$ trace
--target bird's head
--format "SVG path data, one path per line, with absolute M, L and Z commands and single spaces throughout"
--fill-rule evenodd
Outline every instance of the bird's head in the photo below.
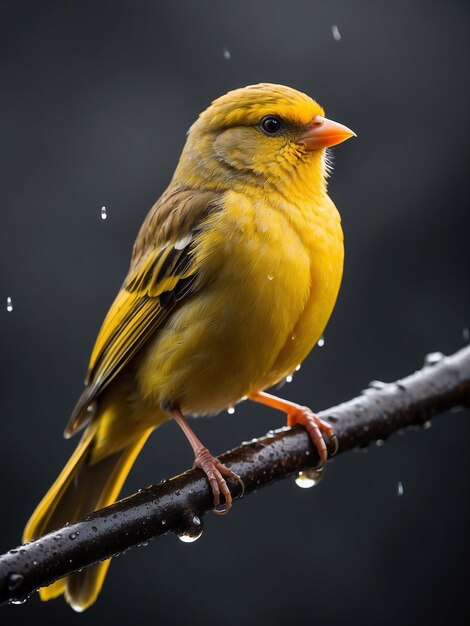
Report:
M 327 173 L 325 149 L 344 141 L 354 135 L 353 131 L 342 125 L 325 118 L 323 108 L 309 96 L 286 86 L 263 83 L 231 91 L 214 101 L 199 117 L 189 130 L 187 141 L 175 176 L 198 185 L 220 188 L 249 185 L 260 187 L 274 186 L 279 189 L 290 179 L 294 184 L 314 187 L 324 183 Z

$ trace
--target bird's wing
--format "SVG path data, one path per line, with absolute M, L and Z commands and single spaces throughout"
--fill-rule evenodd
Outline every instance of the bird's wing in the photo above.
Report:
M 194 258 L 194 245 L 200 232 L 199 224 L 203 216 L 207 214 L 212 205 L 208 203 L 202 216 L 200 209 L 194 217 L 192 228 L 186 228 L 186 235 L 177 239 L 177 229 L 172 235 L 170 240 L 149 248 L 146 243 L 147 251 L 140 246 L 139 238 L 144 237 L 149 241 L 149 233 L 145 223 L 137 239 L 130 271 L 110 309 L 102 325 L 93 349 L 85 382 L 86 386 L 73 412 L 64 435 L 69 437 L 89 423 L 94 414 L 94 401 L 104 389 L 124 368 L 154 333 L 162 327 L 179 303 L 200 289 L 203 283 Z M 158 229 L 158 220 L 153 216 L 152 228 Z M 138 253 L 136 262 L 136 249 Z

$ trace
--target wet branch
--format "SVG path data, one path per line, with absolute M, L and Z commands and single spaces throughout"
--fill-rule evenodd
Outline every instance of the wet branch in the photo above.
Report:
M 193 539 L 201 534 L 204 514 L 212 509 L 212 494 L 202 470 L 192 470 L 139 492 L 91 514 L 81 520 L 0 556 L 0 604 L 12 601 L 20 601 L 41 586 L 47 586 L 59 578 L 170 532 Z M 470 406 L 470 346 L 450 356 L 430 355 L 424 368 L 405 378 L 390 384 L 375 383 L 364 393 L 356 398 L 322 412 L 320 416 L 333 424 L 339 441 L 339 453 L 358 447 L 364 447 L 379 439 L 385 439 L 398 430 L 414 425 L 421 425 L 440 412 L 453 407 Z M 313 467 L 318 463 L 318 455 L 304 429 L 297 427 L 277 430 L 222 455 L 220 459 L 242 478 L 245 486 L 245 496 L 276 481 Z M 235 500 L 240 496 L 238 482 L 229 480 L 229 485 Z

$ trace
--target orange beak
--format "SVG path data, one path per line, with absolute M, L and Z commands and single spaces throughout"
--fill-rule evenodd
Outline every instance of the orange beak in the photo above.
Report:
M 301 144 L 309 151 L 330 147 L 345 141 L 351 137 L 356 137 L 356 134 L 349 128 L 341 124 L 318 115 L 313 120 L 309 129 L 300 136 L 297 143 Z

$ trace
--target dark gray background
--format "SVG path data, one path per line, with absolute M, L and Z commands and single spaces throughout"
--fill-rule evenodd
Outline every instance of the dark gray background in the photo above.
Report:
M 342 214 L 346 240 L 346 267 L 342 291 L 322 349 L 317 348 L 283 394 L 320 410 L 355 395 L 373 379 L 392 380 L 419 368 L 427 351 L 456 351 L 464 342 L 470 319 L 468 139 L 470 130 L 468 65 L 470 20 L 467 2 L 209 1 L 122 1 L 28 2 L 11 0 L 0 4 L 1 88 L 1 209 L 0 274 L 1 412 L 0 430 L 1 552 L 17 544 L 28 516 L 77 443 L 62 440 L 62 431 L 80 390 L 92 344 L 101 321 L 125 274 L 134 237 L 148 209 L 169 181 L 190 124 L 209 101 L 232 88 L 260 81 L 283 82 L 315 96 L 330 116 L 352 127 L 359 136 L 334 150 L 336 167 L 329 189 Z M 324 481 L 315 490 L 299 490 L 292 481 L 274 486 L 236 506 L 226 519 L 208 515 L 204 537 L 189 546 L 170 536 L 114 561 L 97 605 L 79 617 L 60 600 L 42 605 L 35 596 L 23 606 L 0 609 L 2 624 L 240 624 L 371 624 L 463 624 L 470 615 L 466 578 L 470 556 L 468 479 L 470 465 L 468 412 L 439 416 L 431 429 L 393 437 L 382 447 L 345 455 L 330 464 Z M 125 494 L 189 467 L 190 448 L 175 425 L 168 423 L 153 435 L 125 487 Z M 234 414 L 192 423 L 203 440 L 216 454 L 282 423 L 281 414 L 244 403 Z M 330 27 L 336 23 L 343 38 L 336 42 Z M 107 206 L 108 220 L 100 220 L 100 206 Z M 13 312 L 6 311 L 6 297 L 13 298 Z M 404 496 L 396 495 L 399 480 L 403 483 Z

